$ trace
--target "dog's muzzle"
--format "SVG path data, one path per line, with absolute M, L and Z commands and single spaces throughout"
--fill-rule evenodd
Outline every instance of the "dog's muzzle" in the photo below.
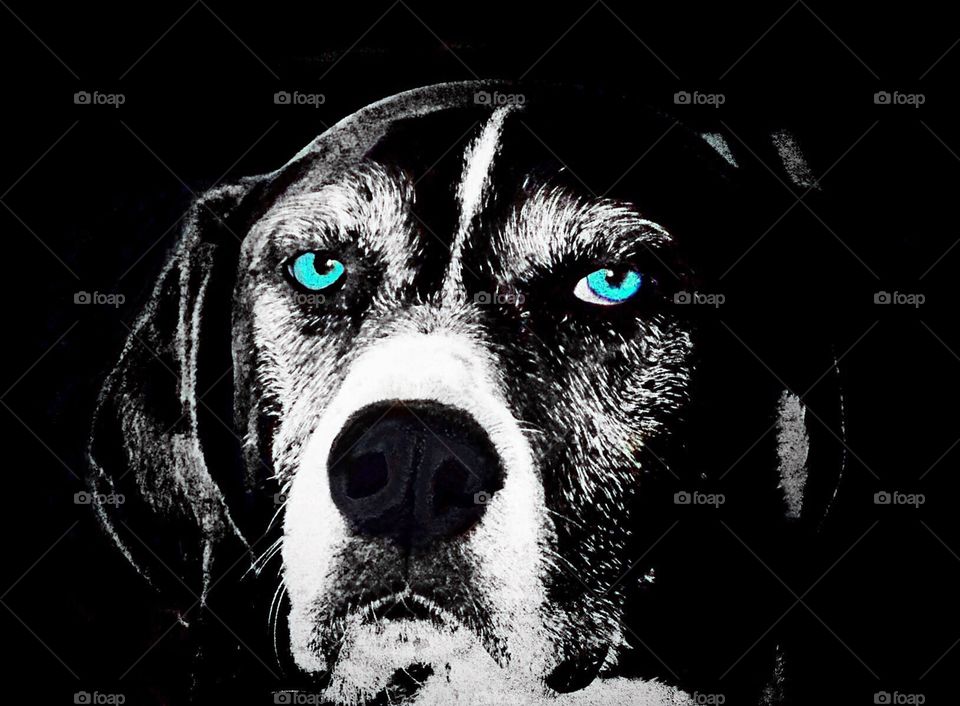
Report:
M 530 445 L 503 394 L 492 354 L 466 333 L 446 331 L 393 333 L 368 346 L 354 361 L 315 423 L 295 462 L 284 509 L 283 578 L 290 601 L 289 626 L 292 659 L 303 672 L 331 674 L 331 691 L 356 689 L 372 697 L 396 670 L 422 662 L 444 675 L 448 664 L 460 675 L 511 673 L 513 678 L 536 679 L 552 662 L 544 611 L 542 543 L 549 538 L 543 496 Z
M 390 538 L 403 548 L 425 546 L 444 539 L 460 536 L 478 523 L 492 495 L 503 487 L 503 469 L 498 453 L 484 429 L 465 411 L 427 400 L 394 400 L 368 405 L 351 416 L 337 436 L 330 450 L 328 467 L 332 499 L 356 534 Z

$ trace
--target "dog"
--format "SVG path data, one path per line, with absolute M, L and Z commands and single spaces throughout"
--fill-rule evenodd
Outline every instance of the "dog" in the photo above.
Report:
M 194 203 L 182 236 L 101 392 L 89 448 L 91 490 L 126 495 L 123 505 L 96 505 L 103 526 L 130 562 L 154 586 L 187 585 L 212 612 L 218 595 L 260 583 L 271 600 L 234 619 L 265 626 L 280 662 L 328 703 L 606 703 L 693 703 L 705 669 L 736 656 L 728 642 L 764 632 L 742 547 L 719 549 L 710 509 L 684 507 L 707 499 L 748 523 L 750 540 L 779 553 L 785 528 L 802 516 L 820 517 L 835 478 L 814 479 L 816 431 L 807 425 L 804 402 L 753 366 L 731 364 L 730 350 L 744 351 L 716 323 L 725 294 L 709 287 L 729 261 L 719 255 L 745 248 L 768 225 L 762 187 L 732 137 L 688 127 L 666 114 L 604 94 L 473 81 L 413 90 L 373 104 L 337 123 L 276 172 L 216 187 Z M 743 692 L 775 704 L 782 675 L 781 646 L 764 643 Z M 809 169 L 789 134 L 767 143 L 785 179 L 809 188 Z M 735 474 L 731 501 L 709 484 L 771 419 L 775 429 Z M 248 573 L 229 589 L 217 587 L 239 556 Z

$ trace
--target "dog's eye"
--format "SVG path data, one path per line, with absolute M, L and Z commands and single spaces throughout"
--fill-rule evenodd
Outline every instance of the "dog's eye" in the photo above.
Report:
M 606 306 L 621 304 L 637 294 L 641 287 L 643 280 L 641 274 L 637 271 L 628 269 L 618 273 L 610 269 L 599 269 L 589 274 L 578 281 L 574 288 L 574 295 L 579 299 L 588 303 Z
M 316 291 L 328 289 L 342 279 L 346 271 L 342 262 L 334 259 L 326 259 L 322 256 L 318 258 L 318 254 L 314 252 L 304 252 L 291 259 L 287 265 L 290 276 L 301 286 L 311 291 Z

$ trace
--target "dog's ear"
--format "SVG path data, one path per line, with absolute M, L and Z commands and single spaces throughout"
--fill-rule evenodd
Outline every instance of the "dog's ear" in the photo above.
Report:
M 764 126 L 754 131 L 713 126 L 713 131 L 700 132 L 700 137 L 735 170 L 752 173 L 746 180 L 759 219 L 732 255 L 748 261 L 725 260 L 723 278 L 727 286 L 742 273 L 744 289 L 734 293 L 730 299 L 758 299 L 761 305 L 735 326 L 739 336 L 752 343 L 766 341 L 759 373 L 763 381 L 778 378 L 771 392 L 777 396 L 773 416 L 779 476 L 777 492 L 789 522 L 816 532 L 832 509 L 847 463 L 842 359 L 844 350 L 836 345 L 837 333 L 847 331 L 837 302 L 839 286 L 848 279 L 838 258 L 824 257 L 833 239 L 826 224 L 838 218 L 831 193 L 823 188 L 817 176 L 825 156 L 792 130 Z M 764 315 L 768 302 L 756 292 L 774 297 L 779 315 L 775 321 Z M 765 258 L 755 253 L 751 262 L 746 257 L 762 239 Z M 762 267 L 750 269 L 753 263 L 762 263 Z M 817 287 L 808 285 L 815 278 Z
M 269 494 L 275 484 L 266 462 L 250 463 L 253 443 L 241 396 L 250 394 L 248 361 L 233 361 L 233 294 L 241 243 L 250 228 L 278 197 L 296 188 L 316 188 L 351 168 L 384 134 L 393 120 L 437 110 L 472 96 L 473 87 L 457 84 L 413 96 L 404 94 L 347 118 L 320 135 L 277 171 L 210 190 L 194 204 L 186 220 L 181 239 L 156 284 L 145 309 L 132 326 L 120 358 L 104 383 L 96 408 L 88 451 L 88 484 L 100 521 L 132 565 L 157 588 L 189 589 L 196 595 L 209 586 L 215 557 L 224 557 L 224 569 L 239 562 L 262 537 L 244 537 L 244 533 L 263 532 L 264 503 L 254 502 L 251 492 Z M 267 507 L 266 518 L 273 517 L 275 508 Z M 257 477 L 245 469 L 257 465 Z
M 100 521 L 132 565 L 157 588 L 172 586 L 199 596 L 209 585 L 215 547 L 234 544 L 241 553 L 247 544 L 233 519 L 209 464 L 214 456 L 221 475 L 236 450 L 210 448 L 200 426 L 221 424 L 232 430 L 232 419 L 203 400 L 197 386 L 213 382 L 198 375 L 200 360 L 220 359 L 222 377 L 230 378 L 229 340 L 209 328 L 229 331 L 230 296 L 240 242 L 248 227 L 262 185 L 254 179 L 239 184 L 215 188 L 197 200 L 186 218 L 181 239 L 163 270 L 142 313 L 132 325 L 120 358 L 104 383 L 95 412 L 88 453 L 89 467 L 88 483 Z M 221 351 L 207 350 L 219 344 Z

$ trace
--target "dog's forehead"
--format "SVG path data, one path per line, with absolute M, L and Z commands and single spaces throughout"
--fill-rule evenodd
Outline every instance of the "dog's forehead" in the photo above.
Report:
M 389 239 L 405 243 L 425 264 L 458 262 L 474 238 L 494 236 L 508 226 L 541 238 L 542 242 L 502 239 L 519 259 L 550 255 L 543 248 L 562 249 L 584 234 L 586 225 L 602 226 L 604 218 L 618 216 L 615 231 L 633 230 L 638 237 L 666 238 L 660 216 L 677 214 L 681 193 L 689 204 L 691 175 L 704 167 L 691 157 L 691 138 L 661 116 L 575 103 L 535 102 L 492 107 L 468 102 L 424 114 L 364 121 L 351 131 L 333 130 L 320 140 L 322 154 L 348 154 L 348 158 L 300 169 L 262 220 L 276 224 L 284 218 L 287 231 L 320 227 L 348 231 L 370 249 L 383 248 Z M 382 232 L 384 209 L 404 210 L 408 215 L 401 232 Z M 542 238 L 547 216 L 566 220 Z M 253 229 L 262 240 L 268 229 Z M 631 209 L 634 218 L 622 218 Z

